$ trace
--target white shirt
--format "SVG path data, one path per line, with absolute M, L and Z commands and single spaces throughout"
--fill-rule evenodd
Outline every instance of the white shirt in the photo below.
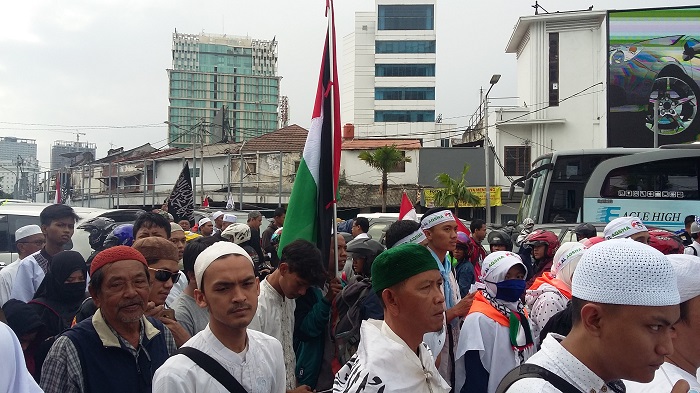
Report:
M 559 341 L 564 338 L 556 334 L 549 334 L 543 342 L 541 350 L 529 359 L 526 363 L 536 364 L 556 374 L 583 392 L 590 393 L 607 393 L 609 390 L 604 381 L 562 346 Z M 509 393 L 554 393 L 559 391 L 548 382 L 539 378 L 526 378 L 515 382 L 506 392 Z
M 17 272 L 14 279 L 10 297 L 16 299 L 26 302 L 32 300 L 39 286 L 43 280 L 45 273 L 34 257 L 42 251 L 38 251 L 35 253 L 30 255 L 18 262 Z
M 173 308 L 178 298 L 184 291 L 184 290 L 188 285 L 188 280 L 185 274 L 181 271 L 179 271 L 179 277 L 178 282 L 173 285 L 167 298 L 166 299 L 165 303 L 168 307 Z
M 525 303 L 528 308 L 532 329 L 533 338 L 536 342 L 540 342 L 540 333 L 542 329 L 552 316 L 566 308 L 568 300 L 557 288 L 544 282 L 537 290 L 527 290 L 525 297 Z
M 294 312 L 296 304 L 294 299 L 287 299 L 276 291 L 269 283 L 267 278 L 260 283 L 260 291 L 256 313 L 248 328 L 270 335 L 277 339 L 282 345 L 286 375 L 286 381 L 287 391 L 296 388 L 296 376 L 295 372 L 296 364 L 296 356 L 293 347 Z
M 197 334 L 185 343 L 184 346 L 196 348 L 210 356 L 220 364 L 245 388 L 248 393 L 285 393 L 284 372 L 284 365 L 282 361 L 282 349 L 280 343 L 275 339 L 267 335 L 251 330 L 247 331 L 248 338 L 247 351 L 241 354 L 234 352 L 227 348 L 218 340 L 207 326 L 204 330 Z M 198 392 L 207 393 L 228 392 L 222 385 L 185 355 L 177 354 L 168 359 L 155 373 L 153 383 L 153 393 L 193 393 Z
M 0 307 L 4 305 L 7 301 L 11 299 L 11 290 L 13 285 L 13 281 L 18 270 L 19 266 L 20 259 L 17 260 L 0 270 Z
M 684 251 L 685 254 L 694 255 L 700 256 L 700 243 L 698 243 L 695 239 L 691 245 L 686 247 Z M 693 250 L 694 248 L 695 252 Z
M 353 238 L 353 240 L 362 239 L 368 239 L 370 238 L 368 234 L 363 232 L 357 235 L 357 236 Z
M 690 393 L 696 393 L 700 392 L 700 384 L 695 376 L 676 366 L 666 361 L 656 372 L 652 382 L 644 384 L 625 380 L 626 391 L 629 393 L 647 393 L 670 392 L 676 382 L 682 379 L 686 380 L 690 385 Z
M 455 392 L 459 392 L 464 384 L 466 376 L 464 368 L 464 361 L 463 356 L 469 351 L 478 351 L 482 365 L 489 374 L 488 393 L 494 393 L 500 382 L 507 373 L 520 364 L 516 354 L 513 349 L 510 341 L 509 328 L 501 325 L 484 314 L 476 312 L 470 314 L 466 317 L 461 329 L 457 349 L 455 353 L 456 366 Z M 534 352 L 534 348 L 524 352 L 525 361 Z
M 333 393 L 375 393 L 379 392 L 388 393 L 445 393 L 450 391 L 450 387 L 440 375 L 434 364 L 434 359 L 423 342 L 418 349 L 418 354 L 406 344 L 404 340 L 394 333 L 384 321 L 367 320 L 362 322 L 361 329 L 361 339 L 356 353 L 347 364 L 342 367 L 336 375 L 333 388 Z

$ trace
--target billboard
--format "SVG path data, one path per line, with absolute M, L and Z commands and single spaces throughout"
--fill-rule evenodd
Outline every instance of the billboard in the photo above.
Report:
M 658 101 L 659 144 L 683 143 L 700 140 L 700 114 L 698 110 L 698 98 L 700 91 L 700 7 L 675 8 L 613 11 L 608 12 L 608 147 L 653 147 L 654 106 Z

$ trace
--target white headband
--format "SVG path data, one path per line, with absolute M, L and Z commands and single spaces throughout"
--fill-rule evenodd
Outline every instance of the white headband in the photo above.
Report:
M 231 242 L 221 241 L 222 242 L 217 242 L 203 250 L 196 259 L 194 266 L 194 270 L 197 286 L 201 291 L 202 287 L 202 277 L 209 266 L 216 260 L 225 255 L 239 255 L 244 257 L 250 261 L 254 267 L 254 262 L 248 253 L 243 248 L 236 244 Z
M 642 222 L 638 217 L 620 217 L 613 220 L 607 224 L 604 230 L 604 237 L 608 240 L 613 239 L 626 238 L 641 232 L 648 231 L 647 227 Z
M 419 228 L 419 229 L 405 237 L 396 242 L 393 247 L 394 247 L 407 243 L 414 243 L 419 244 L 424 241 L 426 237 L 422 229 Z
M 429 229 L 437 225 L 447 222 L 456 222 L 454 217 L 451 211 L 447 210 L 441 210 L 443 211 L 436 212 L 428 216 L 422 217 L 421 223 L 422 229 Z

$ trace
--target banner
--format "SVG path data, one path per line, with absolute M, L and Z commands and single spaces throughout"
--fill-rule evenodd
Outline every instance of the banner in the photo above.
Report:
M 193 212 L 194 206 L 194 197 L 188 162 L 186 162 L 168 199 L 168 212 L 174 216 L 176 222 L 180 220 L 185 219 L 192 223 L 194 220 Z
M 469 191 L 479 197 L 481 202 L 477 205 L 462 204 L 458 207 L 485 207 L 485 196 L 486 192 L 485 187 L 468 187 Z M 491 207 L 502 206 L 501 192 L 502 193 L 501 187 L 490 187 L 490 197 Z M 423 191 L 425 207 L 434 207 L 434 198 L 435 192 L 439 189 L 424 189 Z M 455 206 L 445 206 L 451 209 Z

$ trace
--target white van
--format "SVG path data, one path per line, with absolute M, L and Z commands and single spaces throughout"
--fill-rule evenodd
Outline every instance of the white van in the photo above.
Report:
M 39 203 L 9 203 L 0 206 L 0 269 L 16 260 L 18 256 L 15 244 L 15 231 L 22 226 L 34 224 L 41 225 L 39 216 L 42 210 L 51 204 Z M 113 219 L 116 223 L 131 223 L 137 218 L 138 209 L 108 209 L 77 207 L 72 207 L 80 218 L 71 241 L 64 246 L 65 250 L 74 250 L 80 252 L 84 258 L 88 258 L 92 252 L 88 239 L 90 233 L 82 227 L 85 222 L 96 217 L 104 217 Z

